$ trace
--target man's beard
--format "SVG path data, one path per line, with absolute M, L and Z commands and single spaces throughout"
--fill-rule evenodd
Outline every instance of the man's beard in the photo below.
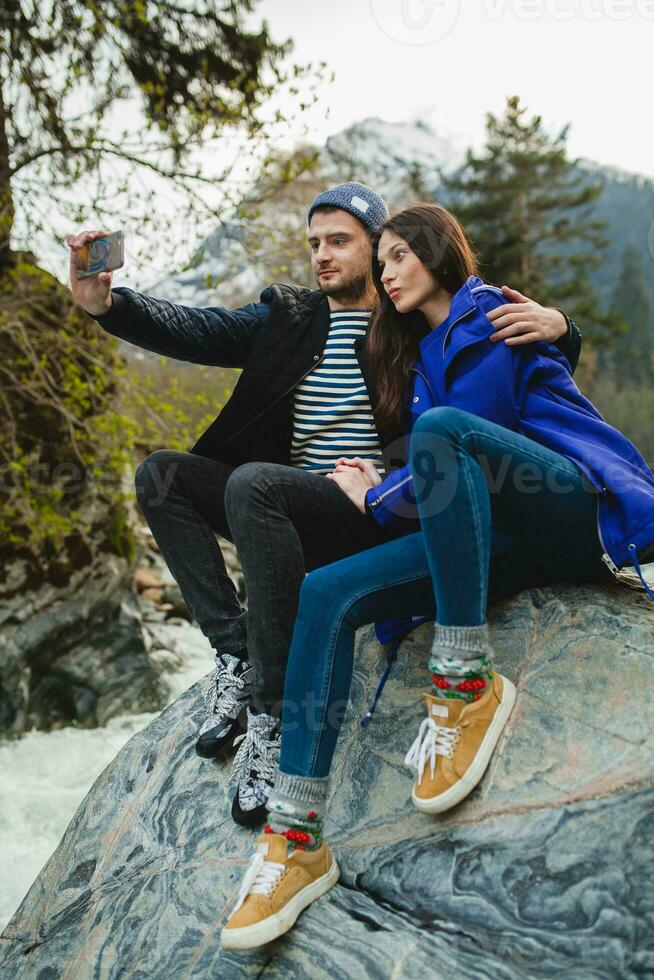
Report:
M 369 282 L 367 273 L 361 273 L 337 284 L 332 284 L 328 281 L 322 285 L 319 278 L 318 280 L 319 289 L 326 295 L 338 300 L 340 302 L 348 300 L 357 300 L 366 295 L 368 290 Z

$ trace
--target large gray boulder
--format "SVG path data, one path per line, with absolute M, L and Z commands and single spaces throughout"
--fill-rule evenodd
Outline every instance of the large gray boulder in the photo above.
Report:
M 589 978 L 610 980 L 654 976 L 653 737 L 654 607 L 645 597 L 617 588 L 557 588 L 528 591 L 494 610 L 492 628 L 499 668 L 518 684 L 518 701 L 504 737 L 480 786 L 458 807 L 438 819 L 418 814 L 410 803 L 411 775 L 401 762 L 422 717 L 418 696 L 425 685 L 429 627 L 425 625 L 404 643 L 374 720 L 366 731 L 357 724 L 375 688 L 383 658 L 370 627 L 359 633 L 353 689 L 334 769 L 327 834 L 342 868 L 341 882 L 303 914 L 292 933 L 261 951 L 244 954 L 220 952 L 219 932 L 256 836 L 230 822 L 227 763 L 201 761 L 192 743 L 202 712 L 203 683 L 197 684 L 131 740 L 99 778 L 2 937 L 0 974 L 22 980 L 137 978 L 334 977 L 463 978 Z
M 44 583 L 33 589 L 28 588 L 24 563 L 17 561 L 6 567 L 0 589 L 0 734 L 19 734 L 34 728 L 48 730 L 74 723 L 86 728 L 105 725 L 110 720 L 124 714 L 159 711 L 169 703 L 177 686 L 174 675 L 184 660 L 171 649 L 171 636 L 166 634 L 165 623 L 192 619 L 179 590 L 162 557 L 153 548 L 148 530 L 140 527 L 137 532 L 151 546 L 140 551 L 138 563 L 101 551 L 90 563 L 74 571 L 64 584 Z M 243 579 L 233 543 L 220 539 L 226 565 L 240 596 L 244 597 Z M 207 647 L 207 665 L 212 653 Z
M 151 654 L 151 641 L 144 627 L 142 610 L 132 588 L 133 566 L 124 559 L 111 554 L 100 554 L 91 564 L 75 571 L 65 585 L 43 585 L 33 591 L 21 590 L 6 600 L 0 597 L 0 732 L 15 734 L 34 728 L 46 730 L 75 722 L 84 727 L 96 727 L 123 713 L 161 710 L 168 701 L 169 687 L 164 674 Z
M 83 725 L 101 724 L 115 715 L 130 710 L 158 710 L 166 703 L 158 686 L 157 674 L 148 659 L 139 616 L 130 593 L 129 581 L 133 572 L 126 559 L 104 553 L 90 565 L 75 571 L 64 586 L 45 584 L 34 590 L 16 589 L 12 597 L 0 598 L 0 731 L 17 734 L 33 727 L 45 729 L 76 721 Z M 127 673 L 134 684 L 116 683 Z

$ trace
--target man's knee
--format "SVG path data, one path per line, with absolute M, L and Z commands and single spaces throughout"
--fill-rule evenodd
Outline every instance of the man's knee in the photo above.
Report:
M 280 464 L 254 461 L 241 464 L 230 475 L 226 485 L 225 496 L 225 507 L 228 514 L 234 514 L 235 509 L 241 510 L 255 500 L 265 498 L 271 488 L 280 482 L 280 477 L 287 468 Z
M 136 469 L 135 478 L 135 489 L 138 502 L 143 510 L 163 505 L 173 484 L 181 463 L 182 454 L 171 450 L 158 450 L 149 455 Z

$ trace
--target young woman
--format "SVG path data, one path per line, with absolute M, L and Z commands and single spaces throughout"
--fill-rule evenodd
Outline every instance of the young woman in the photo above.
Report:
M 515 687 L 495 670 L 486 617 L 487 604 L 524 589 L 559 581 L 603 581 L 620 566 L 649 559 L 654 543 L 654 476 L 632 443 L 607 423 L 577 389 L 564 356 L 546 344 L 517 347 L 491 341 L 495 331 L 486 314 L 504 301 L 501 292 L 476 278 L 474 258 L 460 225 L 443 207 L 419 204 L 391 218 L 382 229 L 373 266 L 381 304 L 369 332 L 369 358 L 382 396 L 378 422 L 391 428 L 407 422 L 411 433 L 409 463 L 382 481 L 368 461 L 342 459 L 331 476 L 357 507 L 385 526 L 419 516 L 420 530 L 308 574 L 303 583 L 286 676 L 284 705 L 301 707 L 309 696 L 318 707 L 312 724 L 285 707 L 279 772 L 268 804 L 269 822 L 242 884 L 237 903 L 221 935 L 225 948 L 252 948 L 288 930 L 301 910 L 335 883 L 339 871 L 321 832 L 338 723 L 330 706 L 348 701 L 356 628 L 382 617 L 436 618 L 429 666 L 433 688 L 424 697 L 427 715 L 405 760 L 417 773 L 412 795 L 415 806 L 425 813 L 443 812 L 462 800 L 481 779 L 515 701 Z

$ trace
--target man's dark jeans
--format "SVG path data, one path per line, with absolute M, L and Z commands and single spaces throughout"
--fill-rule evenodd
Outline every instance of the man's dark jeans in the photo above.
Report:
M 252 693 L 254 705 L 267 711 L 274 711 L 282 700 L 285 670 L 304 573 L 397 537 L 398 533 L 383 529 L 370 517 L 361 513 L 335 482 L 301 469 L 274 463 L 246 463 L 236 468 L 195 454 L 162 450 L 152 454 L 139 466 L 136 475 L 136 496 L 163 556 L 179 586 L 190 611 L 217 652 L 246 657 L 255 667 Z M 247 614 L 241 607 L 214 532 L 235 543 L 244 574 L 248 603 Z

